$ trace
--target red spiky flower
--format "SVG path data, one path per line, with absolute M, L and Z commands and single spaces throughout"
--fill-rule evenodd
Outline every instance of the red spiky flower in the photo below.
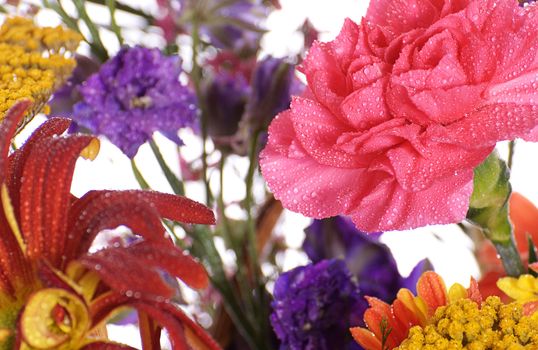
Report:
M 9 110 L 0 127 L 0 188 L 2 209 L 0 213 L 0 349 L 58 349 L 111 350 L 131 347 L 107 341 L 104 324 L 115 311 L 128 307 L 136 309 L 139 317 L 140 331 L 144 350 L 160 349 L 159 342 L 161 329 L 167 329 L 173 349 L 219 349 L 218 345 L 176 305 L 169 300 L 174 291 L 163 279 L 163 274 L 176 276 L 192 288 L 204 288 L 208 282 L 208 277 L 203 267 L 173 244 L 160 221 L 161 216 L 186 223 L 214 224 L 213 211 L 198 203 L 182 197 L 147 191 L 91 191 L 78 199 L 69 193 L 76 160 L 81 155 L 91 159 L 98 153 L 99 142 L 95 137 L 84 135 L 62 135 L 70 123 L 68 119 L 52 118 L 42 125 L 21 148 L 9 155 L 10 143 L 18 124 L 31 103 L 22 100 Z M 94 253 L 87 252 L 99 231 L 126 225 L 140 238 L 133 244 L 108 247 Z

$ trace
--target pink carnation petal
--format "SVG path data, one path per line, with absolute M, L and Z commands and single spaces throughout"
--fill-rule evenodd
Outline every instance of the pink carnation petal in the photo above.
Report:
M 357 45 L 360 45 L 359 38 L 359 33 L 360 29 L 357 24 L 348 18 L 344 22 L 344 24 L 338 36 L 331 42 L 327 44 L 330 48 L 342 71 L 346 71 L 352 61 L 354 55 L 357 49 Z M 327 67 L 319 67 L 323 69 Z
M 474 109 L 481 99 L 481 94 L 484 89 L 483 86 L 472 85 L 472 86 L 464 85 L 445 90 L 441 89 L 425 90 L 409 97 L 417 108 L 425 113 L 431 121 L 442 124 L 448 124 L 457 121 L 466 112 Z
M 342 123 L 325 108 L 315 101 L 301 98 L 295 98 L 292 102 L 292 108 L 287 116 L 289 116 L 293 124 L 292 128 L 298 131 L 295 136 L 309 155 L 321 164 L 340 168 L 347 167 L 354 167 L 360 164 L 359 160 L 346 152 L 335 149 L 338 137 L 349 130 L 349 127 Z M 278 126 L 275 126 L 270 132 L 277 134 L 282 133 L 283 130 L 277 130 Z
M 272 123 L 269 132 L 269 142 L 260 155 L 260 164 L 263 175 L 276 198 L 282 201 L 284 206 L 289 209 L 311 217 L 320 218 L 337 215 L 353 207 L 359 195 L 365 190 L 368 181 L 361 181 L 361 176 L 365 170 L 339 168 L 320 164 L 313 159 L 301 146 L 292 140 L 295 136 L 288 112 L 280 114 Z
M 471 151 L 467 151 L 457 146 L 439 143 L 433 143 L 425 145 L 426 152 L 422 156 L 409 144 L 405 144 L 387 151 L 387 155 L 394 169 L 395 176 L 399 183 L 405 190 L 414 192 L 423 190 L 432 185 L 433 182 L 440 178 L 449 178 L 452 176 L 457 176 L 460 171 L 469 171 L 482 162 L 492 151 L 494 147 L 487 147 Z
M 343 102 L 341 106 L 343 113 L 350 123 L 352 125 L 358 129 L 366 129 L 389 119 L 389 115 L 384 96 L 385 84 L 385 79 L 381 80 L 378 80 L 374 83 L 349 95 Z
M 439 18 L 441 8 L 439 8 L 439 1 L 419 0 L 377 0 L 370 2 L 366 17 L 369 21 L 382 26 L 386 26 L 390 28 L 396 36 L 416 28 L 428 27 L 432 23 Z
M 467 80 L 466 72 L 454 56 L 446 55 L 439 60 L 436 66 L 430 69 L 418 69 L 404 72 L 393 76 L 391 80 L 391 83 L 421 90 L 429 88 L 448 88 L 465 84 Z
M 351 57 L 357 43 L 358 37 L 358 26 L 352 20 L 346 20 L 339 36 L 330 44 L 315 42 L 310 49 L 309 54 L 302 63 L 300 70 L 306 75 L 310 89 L 321 103 L 334 112 L 338 110 L 339 103 L 348 92 L 348 86 L 340 82 L 345 81 L 345 72 L 350 63 L 349 57 Z
M 432 140 L 441 142 L 454 143 L 467 148 L 474 148 L 490 146 L 501 140 L 511 140 L 529 133 L 538 123 L 538 105 L 521 105 L 510 103 L 489 105 L 485 106 L 467 115 L 458 121 L 451 124 L 445 127 L 438 125 L 433 127 L 429 130 Z
M 498 83 L 504 82 L 532 72 L 538 70 L 538 56 L 536 52 L 538 45 L 538 37 L 535 30 L 538 26 L 538 10 L 536 6 L 530 6 L 526 8 L 522 8 L 509 1 L 483 0 L 472 2 L 466 10 L 466 16 L 473 21 L 482 33 L 484 40 L 490 44 L 487 56 L 494 57 L 496 64 L 496 70 L 493 82 Z M 478 62 L 482 60 L 479 56 L 475 56 Z M 489 9 L 486 15 L 484 9 Z
M 492 103 L 509 103 L 535 105 L 538 104 L 538 67 L 537 69 L 511 80 L 491 86 L 486 93 L 486 99 Z
M 445 224 L 459 222 L 464 219 L 468 209 L 469 199 L 472 192 L 472 184 L 473 170 L 465 170 L 452 177 L 439 179 L 426 189 L 419 192 L 410 192 L 405 190 L 394 180 L 387 180 L 381 183 L 367 196 L 363 197 L 356 210 L 349 214 L 359 229 L 368 232 L 374 232 L 409 229 L 434 224 Z
M 425 151 L 418 141 L 418 136 L 420 132 L 420 126 L 407 123 L 405 119 L 392 119 L 388 121 L 373 127 L 364 132 L 355 132 L 345 133 L 340 136 L 338 140 L 338 148 L 356 156 L 358 158 L 363 158 L 363 156 L 370 154 L 376 156 L 380 153 L 387 151 L 390 148 L 396 146 L 404 141 L 408 141 L 414 145 L 417 150 Z M 371 160 L 368 160 L 366 164 L 370 164 Z

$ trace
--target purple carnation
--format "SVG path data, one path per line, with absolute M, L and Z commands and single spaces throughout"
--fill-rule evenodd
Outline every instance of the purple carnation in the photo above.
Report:
M 365 300 L 360 296 L 358 288 L 343 260 L 332 259 L 296 268 L 280 275 L 276 282 L 274 290 L 273 312 L 270 317 L 272 325 L 281 343 L 280 350 L 316 350 L 343 349 L 358 348 L 351 339 L 348 327 L 361 325 L 361 317 L 367 306 Z
M 356 229 L 355 225 L 347 218 L 338 216 L 333 218 L 313 221 L 311 225 L 305 229 L 306 236 L 302 246 L 304 250 L 314 263 L 323 259 L 336 258 L 344 259 L 353 276 L 356 277 L 362 294 L 376 297 L 387 302 L 392 302 L 396 297 L 397 292 L 402 288 L 408 288 L 415 293 L 416 283 L 422 272 L 433 269 L 427 258 L 418 263 L 408 277 L 402 277 L 398 270 L 396 262 L 389 248 L 378 240 L 380 234 L 366 234 Z
M 139 147 L 153 136 L 154 131 L 159 131 L 176 143 L 182 144 L 176 132 L 181 128 L 195 125 L 197 111 L 195 95 L 178 81 L 181 70 L 181 60 L 177 57 L 166 57 L 157 49 L 136 47 L 132 48 L 124 48 L 114 57 L 108 61 L 79 88 L 83 100 L 74 106 L 74 120 L 80 125 L 89 129 L 92 133 L 105 135 L 129 157 L 133 158 Z

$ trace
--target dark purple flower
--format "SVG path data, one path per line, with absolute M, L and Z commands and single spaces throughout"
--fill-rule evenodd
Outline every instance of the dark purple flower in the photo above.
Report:
M 88 57 L 80 55 L 76 55 L 76 67 L 67 82 L 55 92 L 49 104 L 51 111 L 50 115 L 56 117 L 65 117 L 72 118 L 74 105 L 81 100 L 81 96 L 77 88 L 91 75 L 99 70 L 99 63 Z
M 218 145 L 220 139 L 226 144 L 224 138 L 229 138 L 237 132 L 239 124 L 244 112 L 246 103 L 248 99 L 250 90 L 249 84 L 242 75 L 232 74 L 225 71 L 217 73 L 211 80 L 204 91 L 208 112 L 208 122 L 207 126 L 209 134 Z
M 83 101 L 74 105 L 74 120 L 94 133 L 105 135 L 129 157 L 134 157 L 140 145 L 150 139 L 155 131 L 159 131 L 176 143 L 182 144 L 176 132 L 181 128 L 195 125 L 197 111 L 195 95 L 178 81 L 181 70 L 181 62 L 178 57 L 166 57 L 157 49 L 135 47 L 133 48 L 124 48 L 114 57 L 102 65 L 98 73 L 92 75 L 80 88 Z
M 274 299 L 272 303 L 273 312 L 270 317 L 273 328 L 281 342 L 280 350 L 307 350 L 360 349 L 354 345 L 349 332 L 349 327 L 361 324 L 361 317 L 367 306 L 365 300 L 360 296 L 358 288 L 345 264 L 342 260 L 333 259 L 320 261 L 319 263 L 298 267 L 280 275 L 275 284 L 274 293 Z
M 399 273 L 395 259 L 387 246 L 379 242 L 379 234 L 367 234 L 360 232 L 350 220 L 341 216 L 331 218 L 322 220 L 316 220 L 305 230 L 306 236 L 302 247 L 310 259 L 314 262 L 324 259 L 335 258 L 345 259 L 347 265 L 353 276 L 357 278 L 359 285 L 362 294 L 376 297 L 387 302 L 392 302 L 400 288 L 407 288 L 415 292 L 417 280 L 422 272 L 433 269 L 427 260 L 420 261 L 407 278 L 402 277 Z
M 288 108 L 291 101 L 291 94 L 297 94 L 302 90 L 303 86 L 295 77 L 294 72 L 294 66 L 282 59 L 269 56 L 258 62 L 253 74 L 251 83 L 252 87 L 252 93 L 247 106 L 247 113 L 248 123 L 251 129 L 266 129 L 273 118 L 280 112 Z

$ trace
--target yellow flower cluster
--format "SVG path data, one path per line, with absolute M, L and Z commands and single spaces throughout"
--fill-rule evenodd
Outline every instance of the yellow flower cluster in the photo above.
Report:
M 417 326 L 411 328 L 408 337 L 397 349 L 402 350 L 455 350 L 459 349 L 478 350 L 487 350 L 538 349 L 538 318 L 534 317 L 523 316 L 521 305 L 517 303 L 503 304 L 498 297 L 488 297 L 481 307 L 470 299 L 461 299 L 449 305 L 437 309 L 431 324 L 424 328 Z
M 74 52 L 81 38 L 78 33 L 59 27 L 38 27 L 29 19 L 17 17 L 7 19 L 0 28 L 0 119 L 17 100 L 28 98 L 34 102 L 32 110 L 26 118 L 26 121 L 42 109 L 45 105 L 53 91 L 64 83 L 71 74 L 75 66 L 75 61 L 73 57 Z

